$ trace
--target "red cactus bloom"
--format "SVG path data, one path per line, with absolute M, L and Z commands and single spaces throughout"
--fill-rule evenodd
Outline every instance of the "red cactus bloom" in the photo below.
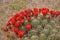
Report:
M 6 28 L 2 28 L 3 31 L 8 31 L 8 29 Z
M 25 10 L 24 10 L 26 14 L 26 18 L 27 16 L 30 17 L 31 16 L 31 12 L 33 12 L 29 9 Z
M 26 15 L 28 16 L 26 17 L 31 17 L 31 13 Z
M 33 10 L 29 9 L 27 11 L 28 13 L 32 13 L 30 12 Z
M 16 33 L 20 30 L 18 28 L 14 28 L 14 32 Z
M 39 14 L 39 9 L 38 8 L 34 8 L 34 12 L 38 12 Z
M 27 13 L 24 11 L 26 10 L 22 11 L 24 16 L 27 16 Z
M 55 13 L 57 17 L 59 15 L 59 11 L 57 11 Z
M 60 16 L 60 11 L 59 14 Z
M 25 32 L 23 30 L 19 30 L 21 31 L 18 31 L 18 37 L 20 37 L 20 38 L 24 36 Z
M 12 26 L 11 31 L 15 32 L 13 27 Z
M 23 17 L 26 15 L 24 11 L 21 11 L 20 13 L 22 17 L 23 14 Z
M 25 9 L 25 13 L 28 13 L 26 14 L 31 13 L 32 10 L 31 9 L 27 9 L 26 11 Z
M 49 10 L 48 8 L 42 8 L 41 10 L 43 15 L 44 15 L 48 14 Z
M 24 14 L 21 12 L 20 11 L 19 17 L 24 19 Z
M 20 22 L 22 24 L 24 24 L 24 19 L 21 19 Z
M 39 13 L 39 9 L 38 8 L 34 8 L 33 15 L 37 17 Z
M 17 28 L 11 28 L 11 32 L 12 30 L 15 34 L 16 33 L 20 30 Z
M 17 14 L 13 15 L 13 18 L 15 18 L 19 16 L 19 13 L 15 13 Z
M 55 11 L 53 11 L 51 10 L 50 12 L 52 16 L 55 16 L 56 15 Z
M 17 27 L 21 26 L 20 25 L 19 21 L 18 23 L 17 21 L 14 25 Z
M 37 17 L 38 16 L 38 12 L 34 12 L 34 16 Z
M 28 20 L 29 23 L 31 20 L 31 18 L 29 17 L 25 18 Z
M 5 25 L 7 25 L 7 28 L 11 29 L 11 24 L 9 22 Z
M 39 14 L 41 11 L 41 9 L 39 9 Z
M 14 23 L 16 22 L 14 18 L 11 18 L 8 22 L 8 23 L 12 24 L 16 24 Z
M 32 25 L 30 24 L 26 24 L 25 29 L 26 27 L 26 31 L 27 29 L 29 32 L 32 27 Z
M 21 19 L 19 15 L 16 19 L 16 20 L 20 21 L 22 18 Z
M 54 16 L 58 16 L 59 15 L 59 11 L 50 11 L 51 15 Z
M 11 25 L 8 21 L 6 25 L 9 26 Z

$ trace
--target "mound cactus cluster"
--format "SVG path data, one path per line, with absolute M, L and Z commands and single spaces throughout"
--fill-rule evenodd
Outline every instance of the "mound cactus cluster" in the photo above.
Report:
M 27 37 L 27 36 L 30 37 L 31 40 L 53 40 L 57 39 L 55 40 L 60 40 L 59 36 L 60 38 L 59 34 L 60 36 L 60 12 L 58 11 L 50 10 L 47 8 L 33 8 L 35 9 L 30 10 L 32 9 L 28 9 L 15 13 L 16 14 L 12 16 L 9 20 L 6 25 L 8 26 L 5 28 L 1 28 L 6 32 L 10 31 L 14 32 L 14 35 L 15 33 L 18 38 L 22 38 L 26 36 Z M 25 40 L 27 38 L 24 39 Z M 57 18 L 58 18 L 58 19 L 57 20 Z M 58 35 L 58 36 L 57 37 L 57 35 Z M 55 37 L 56 38 L 54 38 L 54 37 Z M 28 40 L 29 39 L 27 39 L 27 40 Z

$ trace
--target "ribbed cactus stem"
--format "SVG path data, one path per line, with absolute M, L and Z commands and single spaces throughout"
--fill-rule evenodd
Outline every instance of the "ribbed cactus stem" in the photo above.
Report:
M 31 40 L 38 40 L 38 36 L 37 35 L 33 35 L 31 38 Z
M 53 34 L 49 36 L 49 40 L 56 40 L 55 36 L 56 38 L 56 36 L 57 35 Z
M 33 19 L 31 22 L 31 23 L 35 29 L 36 27 L 37 29 L 37 27 L 39 24 L 40 23 L 37 19 Z
M 48 25 L 45 25 L 45 29 L 47 29 L 52 30 L 52 26 L 50 24 L 46 24 Z
M 25 20 L 24 24 L 28 24 L 28 22 L 29 21 Z
M 45 34 L 41 34 L 39 38 L 39 40 L 47 40 L 47 38 Z
M 60 26 L 56 26 L 57 31 L 60 32 Z
M 41 24 L 44 25 L 48 24 L 48 23 L 47 19 L 45 19 L 41 21 Z
M 43 14 L 39 14 L 37 18 L 40 22 L 43 18 Z
M 43 29 L 41 25 L 38 25 L 36 29 L 37 29 L 38 32 L 41 32 Z
M 51 18 L 50 23 L 53 27 L 56 23 L 57 22 L 53 19 L 52 20 Z
M 49 29 L 45 29 L 41 32 L 43 33 L 47 36 L 51 35 L 50 34 L 50 30 Z
M 37 31 L 36 30 L 33 30 L 29 31 L 28 35 L 31 36 L 38 34 L 37 33 Z
M 30 40 L 28 39 L 30 38 L 26 37 L 22 40 Z

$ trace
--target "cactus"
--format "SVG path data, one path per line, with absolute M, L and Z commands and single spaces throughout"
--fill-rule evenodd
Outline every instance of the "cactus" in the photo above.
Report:
M 40 22 L 43 18 L 43 14 L 39 14 L 37 18 Z
M 50 24 L 46 24 L 48 25 L 45 25 L 45 29 L 47 29 L 52 30 L 52 26 Z
M 28 35 L 31 36 L 38 34 L 37 33 L 37 31 L 36 30 L 33 30 L 29 31 Z
M 60 26 L 56 26 L 56 29 L 59 33 L 60 31 Z
M 30 40 L 38 40 L 38 36 L 37 35 L 33 35 Z
M 22 40 L 30 40 L 28 39 L 30 38 L 26 37 Z
M 47 39 L 46 35 L 42 33 L 39 38 L 39 40 L 47 40 Z
M 43 29 L 41 25 L 38 25 L 36 29 L 38 32 L 41 32 Z
M 55 40 L 55 34 L 53 34 L 49 36 L 49 40 Z
M 28 24 L 28 21 L 26 19 L 24 24 Z
M 31 24 L 35 27 L 33 28 L 37 28 L 38 24 L 39 26 L 39 21 L 37 19 L 33 19 L 31 22 Z
M 45 29 L 41 32 L 43 33 L 48 37 L 50 34 L 50 30 L 49 29 Z
M 41 21 L 41 24 L 44 25 L 48 24 L 48 23 L 47 19 L 45 19 Z
M 60 15 L 59 12 L 55 11 L 50 11 L 49 9 L 45 8 L 41 8 L 41 10 L 40 10 L 37 8 L 32 9 L 34 10 L 28 9 L 21 12 L 15 14 L 17 15 L 15 15 L 8 21 L 7 26 L 9 26 L 5 29 L 2 29 L 6 32 L 7 32 L 6 29 L 8 30 L 8 27 L 10 32 L 12 28 L 12 32 L 14 32 L 19 39 L 20 37 L 20 40 L 60 40 L 60 21 L 57 21 L 59 20 L 55 18 L 59 17 L 56 15 Z M 10 28 L 9 28 L 12 24 L 13 26 Z M 14 5 L 13 4 L 13 6 L 14 6 Z M 39 12 L 40 11 L 42 12 Z M 56 12 L 57 12 L 57 13 L 56 14 Z M 22 21 L 21 22 L 21 20 L 22 20 Z M 14 26 L 15 26 L 15 27 L 14 28 Z M 10 36 L 11 36 L 11 35 L 10 34 Z

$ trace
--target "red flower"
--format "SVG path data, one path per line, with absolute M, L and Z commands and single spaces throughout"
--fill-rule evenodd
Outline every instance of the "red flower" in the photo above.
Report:
M 41 9 L 43 15 L 44 15 L 48 14 L 49 10 L 50 9 L 44 8 Z
M 20 12 L 19 17 L 24 19 L 24 15 L 23 12 Z
M 26 31 L 27 29 L 29 32 L 32 27 L 32 25 L 30 24 L 26 24 L 25 29 L 26 27 Z
M 18 23 L 17 21 L 14 25 L 17 27 L 21 26 L 20 25 L 19 21 Z
M 29 23 L 31 20 L 31 18 L 29 17 L 25 18 L 28 20 Z
M 26 13 L 26 17 L 30 17 L 31 16 L 31 12 L 33 12 L 29 9 L 23 11 Z
M 24 9 L 23 14 L 26 18 L 27 14 Z
M 59 14 L 60 16 L 60 11 Z
M 27 9 L 26 11 L 25 9 L 25 13 L 27 13 L 27 14 L 32 12 L 32 10 L 31 9 Z
M 25 32 L 23 30 L 19 30 L 21 31 L 18 31 L 18 37 L 20 37 L 20 38 L 24 36 Z
M 58 16 L 59 15 L 59 11 L 50 11 L 51 15 L 54 16 Z
M 21 19 L 20 22 L 22 24 L 24 24 L 24 19 Z
M 50 12 L 52 16 L 55 16 L 56 15 L 55 11 L 53 11 L 51 10 Z
M 13 24 L 15 24 L 16 20 L 13 18 L 11 18 L 8 22 L 8 23 Z
M 7 25 L 7 28 L 11 29 L 11 24 L 9 23 L 5 24 Z
M 37 17 L 38 16 L 38 12 L 34 12 L 34 16 Z
M 8 31 L 8 29 L 6 28 L 2 28 L 3 31 Z
M 38 12 L 39 14 L 39 9 L 38 8 L 34 8 L 34 12 Z
M 26 17 L 31 17 L 31 13 L 26 15 L 28 16 Z
M 11 31 L 15 32 L 13 27 L 12 26 Z
M 14 28 L 14 32 L 16 33 L 20 30 L 18 28 Z
M 17 28 L 11 28 L 11 30 L 15 33 L 16 33 L 20 30 Z
M 19 15 L 16 19 L 18 21 L 20 21 L 22 18 L 21 19 Z
M 41 9 L 39 9 L 39 14 L 41 11 Z
M 55 13 L 57 17 L 59 15 L 59 11 L 57 11 Z
M 15 18 L 19 16 L 19 14 L 17 12 L 14 16 L 13 14 L 13 18 Z
M 33 15 L 37 17 L 39 13 L 39 12 L 38 8 L 34 8 Z
M 6 25 L 9 26 L 11 25 L 8 21 Z

